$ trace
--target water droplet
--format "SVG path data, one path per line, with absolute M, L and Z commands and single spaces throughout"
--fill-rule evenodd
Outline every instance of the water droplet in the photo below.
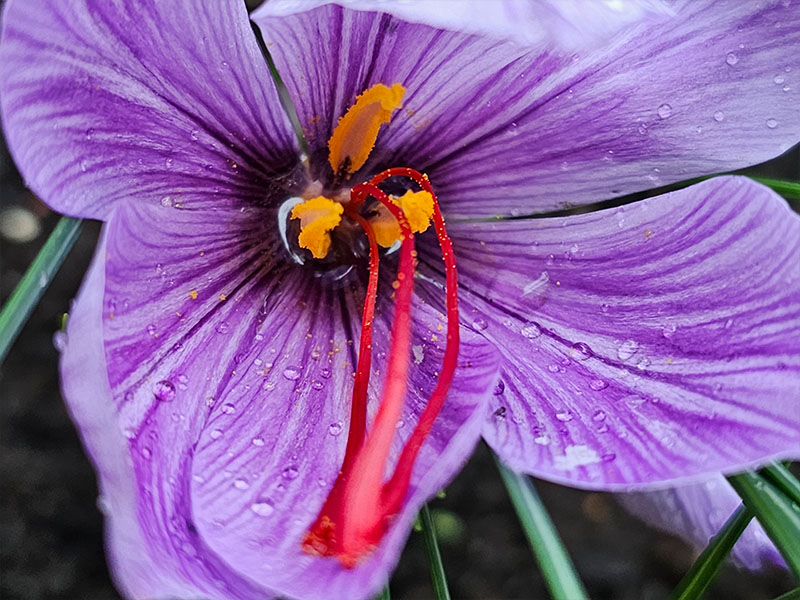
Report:
M 640 370 L 644 370 L 648 368 L 650 366 L 651 362 L 647 357 L 642 357 L 637 363 L 636 367 Z
M 668 339 L 672 337 L 677 330 L 677 326 L 673 323 L 667 323 L 662 328 L 662 336 Z
M 672 114 L 672 109 L 671 105 L 665 103 L 659 106 L 657 110 L 657 113 L 660 119 L 665 119 L 669 118 Z
M 564 422 L 568 422 L 572 420 L 573 418 L 572 414 L 568 411 L 563 411 L 556 413 L 556 417 L 559 421 Z
M 577 360 L 584 361 L 592 356 L 592 352 L 590 347 L 586 343 L 582 342 L 578 342 L 573 344 L 571 348 L 570 355 Z
M 333 436 L 337 436 L 341 434 L 343 430 L 343 424 L 340 420 L 329 425 L 329 434 Z
M 735 321 L 731 318 L 729 319 L 727 319 L 724 325 L 724 328 L 727 329 L 731 328 L 734 322 Z
M 616 454 L 614 453 L 607 453 L 601 456 L 601 458 L 603 462 L 611 462 L 616 459 Z
M 487 329 L 488 325 L 488 324 L 485 320 L 481 318 L 478 318 L 474 320 L 472 324 L 473 328 L 477 331 L 483 331 Z
M 776 75 L 773 79 L 774 83 L 779 85 L 784 83 L 786 78 L 782 75 Z
M 160 203 L 162 207 L 172 207 L 174 203 L 173 198 L 169 196 L 165 196 L 161 198 Z
M 264 447 L 265 443 L 264 439 L 260 437 L 253 437 L 251 441 L 252 445 L 259 447 Z
M 141 456 L 147 460 L 148 460 L 152 458 L 152 453 L 151 449 L 147 447 L 142 447 L 140 451 Z
M 644 124 L 642 124 L 638 126 L 637 130 L 640 135 L 644 135 L 647 134 L 647 130 L 648 130 L 647 126 Z
M 227 333 L 229 331 L 230 327 L 228 323 L 223 321 L 216 325 L 215 329 L 218 333 L 223 334 Z
M 271 515 L 274 511 L 274 506 L 269 500 L 264 500 L 251 504 L 250 509 L 257 515 L 265 517 Z
M 726 55 L 726 62 L 729 66 L 733 66 L 737 64 L 739 61 L 739 59 L 735 53 L 731 52 Z
M 637 408 L 643 405 L 647 401 L 643 397 L 634 394 L 625 397 L 624 402 L 631 408 Z
M 723 112 L 721 111 L 716 111 L 713 116 L 714 120 L 718 122 L 722 122 L 724 120 L 725 116 Z
M 549 372 L 554 373 L 560 372 L 559 371 L 560 369 L 558 365 L 556 364 L 549 364 L 547 368 Z
M 543 334 L 540 326 L 535 323 L 527 323 L 521 328 L 521 332 L 523 336 L 529 339 L 534 339 L 539 337 Z
M 315 390 L 322 390 L 324 386 L 323 382 L 316 380 L 312 382 L 312 388 Z
M 287 366 L 283 371 L 283 375 L 285 379 L 292 381 L 298 380 L 301 376 L 301 368 L 294 366 Z
M 633 340 L 629 339 L 622 342 L 618 348 L 617 353 L 619 359 L 624 361 L 630 359 L 637 351 L 639 346 L 637 342 Z
M 234 479 L 233 486 L 237 489 L 241 490 L 245 490 L 250 487 L 248 482 L 245 480 L 240 478 L 235 480 Z
M 541 435 L 534 438 L 534 442 L 539 445 L 547 445 L 551 442 L 549 436 L 545 435 Z
M 331 377 L 331 373 L 330 369 L 326 368 L 324 368 L 320 370 L 320 374 L 323 378 L 328 379 Z
M 168 380 L 161 380 L 154 385 L 153 392 L 156 399 L 163 402 L 169 402 L 175 399 L 176 393 L 176 389 L 173 383 Z
M 215 429 L 210 432 L 209 436 L 214 440 L 218 439 L 223 435 L 223 431 L 220 429 Z
M 601 422 L 605 420 L 606 418 L 606 413 L 602 410 L 596 410 L 593 415 L 592 418 L 595 422 Z
M 766 120 L 766 124 L 768 128 L 773 129 L 777 127 L 778 126 L 778 122 L 775 118 L 770 118 Z
M 608 383 L 601 379 L 593 379 L 589 384 L 590 388 L 596 391 L 602 390 L 608 387 Z
M 65 349 L 67 342 L 67 336 L 66 332 L 58 330 L 54 333 L 52 339 L 53 345 L 56 350 L 60 353 Z
M 505 389 L 505 384 L 501 379 L 500 382 L 499 380 L 494 388 L 493 393 L 493 394 L 497 396 L 503 394 L 503 393 Z
M 424 350 L 423 346 L 419 345 L 412 345 L 412 351 L 414 363 L 419 365 L 423 362 L 424 358 Z
M 293 465 L 286 468 L 282 471 L 282 477 L 285 479 L 292 480 L 298 478 L 299 472 L 296 466 Z
M 506 409 L 506 407 L 502 407 L 502 406 L 497 409 L 493 413 L 495 418 L 501 420 L 505 419 Z
M 222 405 L 221 410 L 224 414 L 228 414 L 228 415 L 232 414 L 236 412 L 236 407 L 231 403 L 226 403 Z
M 154 336 L 155 335 L 157 330 L 155 325 L 153 324 L 148 324 L 146 328 L 147 333 L 152 336 Z

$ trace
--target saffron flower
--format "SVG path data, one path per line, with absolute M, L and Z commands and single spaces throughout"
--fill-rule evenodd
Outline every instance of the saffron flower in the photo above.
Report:
M 684 2 L 661 15 L 627 23 L 601 44 L 574 42 L 568 50 L 542 32 L 507 40 L 479 4 L 473 14 L 391 14 L 331 5 L 269 3 L 253 15 L 295 105 L 309 148 L 301 152 L 240 1 L 9 1 L 6 5 L 0 49 L 0 100 L 10 147 L 31 188 L 57 211 L 107 222 L 99 248 L 70 317 L 62 366 L 63 392 L 98 474 L 106 514 L 109 561 L 121 591 L 133 598 L 369 597 L 388 579 L 419 506 L 452 479 L 481 436 L 512 469 L 569 485 L 616 491 L 655 489 L 701 481 L 777 458 L 797 456 L 800 448 L 799 218 L 770 190 L 743 178 L 722 178 L 621 208 L 568 217 L 495 219 L 544 213 L 767 160 L 800 140 L 800 11 L 793 3 Z

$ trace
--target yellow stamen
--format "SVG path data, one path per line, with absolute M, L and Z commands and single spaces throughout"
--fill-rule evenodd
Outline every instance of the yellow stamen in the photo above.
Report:
M 394 83 L 391 88 L 383 84 L 376 84 L 358 96 L 355 103 L 340 119 L 328 143 L 329 151 L 329 163 L 335 173 L 343 172 L 348 175 L 358 170 L 366 161 L 375 144 L 380 126 L 389 121 L 393 111 L 400 107 L 406 89 L 400 83 Z
M 409 223 L 410 227 L 414 233 L 422 233 L 428 228 L 434 209 L 432 196 L 426 191 L 413 192 L 409 190 L 401 197 L 392 197 L 392 201 L 402 209 Z M 398 222 L 383 205 L 379 205 L 375 216 L 370 219 L 370 223 L 375 233 L 377 243 L 381 246 L 388 248 L 400 239 L 401 231 Z
M 318 196 L 294 206 L 290 215 L 291 219 L 300 219 L 301 230 L 297 241 L 301 247 L 309 250 L 316 259 L 324 258 L 331 246 L 330 231 L 340 224 L 343 211 L 341 204 L 323 196 Z

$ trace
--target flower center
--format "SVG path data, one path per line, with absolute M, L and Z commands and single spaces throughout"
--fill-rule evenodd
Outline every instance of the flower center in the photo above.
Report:
M 348 223 L 356 223 L 363 231 L 369 244 L 369 275 L 362 317 L 360 344 L 352 396 L 350 426 L 344 460 L 338 476 L 317 518 L 304 537 L 303 548 L 309 554 L 337 557 L 345 567 L 353 567 L 376 547 L 385 534 L 391 520 L 399 511 L 407 494 L 416 458 L 442 407 L 455 372 L 459 346 L 457 279 L 453 250 L 434 191 L 426 175 L 409 168 L 390 168 L 351 188 L 348 200 L 342 203 L 323 196 L 316 196 L 294 206 L 289 217 L 300 221 L 299 246 L 309 251 L 315 259 L 323 261 L 331 247 L 331 233 Z M 413 234 L 426 231 L 432 219 L 446 269 L 447 343 L 439 379 L 415 428 L 403 447 L 392 474 L 385 480 L 386 465 L 407 392 L 411 349 L 411 311 L 416 257 Z M 379 84 L 365 91 L 340 120 L 329 142 L 329 160 L 335 176 L 347 179 L 365 163 L 376 141 L 379 128 L 399 105 L 405 89 L 399 84 L 389 87 Z M 395 307 L 387 372 L 381 399 L 375 418 L 367 433 L 367 391 L 371 369 L 372 327 L 378 287 L 380 262 L 378 246 L 390 247 L 400 244 L 397 278 L 394 284 Z M 382 188 L 390 180 L 410 180 L 418 189 L 391 196 Z

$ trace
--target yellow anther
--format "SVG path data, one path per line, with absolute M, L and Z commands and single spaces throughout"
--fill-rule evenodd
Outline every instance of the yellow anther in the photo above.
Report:
M 401 197 L 392 197 L 392 201 L 402 209 L 411 229 L 415 233 L 423 233 L 428 227 L 432 218 L 434 208 L 432 195 L 425 191 L 414 192 L 409 190 Z M 381 246 L 388 248 L 401 238 L 400 228 L 397 221 L 385 206 L 379 205 L 377 209 L 377 214 L 369 220 L 375 234 L 377 243 Z
M 380 126 L 390 120 L 392 112 L 401 106 L 401 102 L 406 90 L 400 83 L 394 83 L 391 88 L 383 84 L 376 84 L 357 97 L 356 101 L 340 119 L 328 143 L 329 151 L 329 162 L 335 174 L 341 171 L 348 175 L 358 170 L 366 161 L 375 144 Z
M 291 219 L 300 219 L 301 230 L 297 241 L 301 247 L 309 250 L 316 259 L 324 258 L 331 246 L 330 231 L 340 224 L 343 211 L 342 204 L 322 196 L 318 196 L 294 206 L 290 215 Z

